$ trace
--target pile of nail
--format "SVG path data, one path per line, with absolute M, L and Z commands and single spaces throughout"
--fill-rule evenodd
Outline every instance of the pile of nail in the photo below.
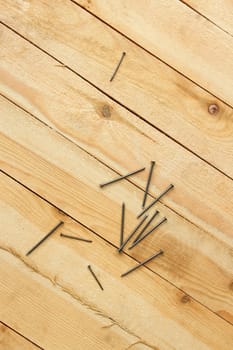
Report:
M 167 217 L 164 217 L 159 221 L 150 229 L 146 232 L 147 229 L 152 222 L 159 213 L 157 209 L 150 218 L 146 215 L 142 218 L 125 240 L 124 239 L 125 208 L 125 203 L 122 203 L 121 223 L 120 234 L 120 244 L 118 250 L 119 254 L 129 241 L 137 234 L 130 246 L 129 249 L 133 248 L 141 242 L 153 232 L 161 225 L 167 221 Z M 142 211 L 138 214 L 137 219 L 141 218 L 147 211 L 151 208 L 169 191 L 175 186 L 170 184 L 163 192 L 146 207 L 145 206 L 148 195 L 155 162 L 151 160 L 151 165 L 148 176 L 146 187 L 144 193 L 142 205 Z M 25 254 L 28 256 L 44 242 L 59 228 L 65 223 L 61 221 L 53 228 L 37 243 Z M 163 254 L 163 250 L 159 250 L 151 256 L 130 269 L 121 275 L 122 278 L 127 275 L 133 271 L 144 265 L 155 258 Z M 117 182 L 139 173 L 145 170 L 145 168 L 142 168 L 119 177 L 103 184 L 100 184 L 101 189 L 106 186 Z M 60 233 L 60 237 L 76 240 L 82 241 L 88 243 L 92 243 L 92 241 L 84 238 Z M 103 287 L 90 265 L 88 265 L 88 269 L 98 284 L 102 291 Z M 144 222 L 146 224 L 143 226 Z
M 142 218 L 125 240 L 124 237 L 125 211 L 125 202 L 122 203 L 121 217 L 120 236 L 120 242 L 118 250 L 119 254 L 130 240 L 134 239 L 128 249 L 132 249 L 150 235 L 164 223 L 168 221 L 166 217 L 164 217 L 157 222 L 152 228 L 148 229 L 152 223 L 159 213 L 159 211 L 155 210 L 151 217 L 148 215 L 143 216 L 150 209 L 167 193 L 175 186 L 171 184 L 156 197 L 150 204 L 146 206 L 147 197 L 148 197 L 151 180 L 155 164 L 152 160 L 145 189 L 142 204 L 142 211 L 138 214 L 137 219 Z M 145 265 L 146 263 L 163 254 L 163 250 L 160 250 L 154 254 L 137 265 L 131 268 L 120 276 L 124 277 L 141 266 Z M 134 171 L 107 182 L 99 185 L 101 188 L 117 182 L 139 173 L 145 170 L 145 167 Z

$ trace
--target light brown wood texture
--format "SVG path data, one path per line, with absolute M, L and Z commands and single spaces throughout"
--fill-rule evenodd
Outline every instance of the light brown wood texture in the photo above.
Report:
M 116 246 L 119 244 L 121 202 L 125 200 L 127 209 L 126 218 L 126 232 L 130 232 L 136 224 L 135 216 L 140 210 L 143 192 L 127 181 L 103 190 L 99 189 L 99 183 L 116 176 L 113 171 L 109 169 L 71 142 L 3 98 L 0 98 L 1 117 L 0 121 L 1 139 L 1 151 L 0 156 L 2 169 L 40 195 Z M 204 304 L 230 322 L 232 322 L 233 306 L 232 283 L 233 279 L 232 236 L 222 233 L 212 233 L 202 230 L 171 210 L 166 205 L 159 203 L 157 207 L 162 215 L 168 217 L 168 223 L 160 228 L 156 234 L 145 240 L 144 244 L 131 251 L 134 257 L 138 260 L 144 259 L 162 247 L 167 252 L 163 260 L 152 262 L 150 266 L 154 271 Z M 167 196 L 166 202 L 170 203 L 177 196 L 177 189 Z M 36 172 L 31 170 L 36 168 Z
M 231 350 L 233 342 L 233 110 L 233 70 L 230 2 L 224 0 L 222 10 L 218 0 L 214 3 L 191 0 L 126 1 L 74 0 L 0 0 L 0 294 L 0 350 L 197 350 Z M 168 221 L 130 251 L 127 246 L 119 253 L 122 201 L 126 204 L 124 238 L 137 225 L 151 160 L 156 162 L 148 197 L 147 204 L 172 182 L 175 187 L 149 211 L 150 216 L 157 209 L 159 214 L 149 229 L 164 216 Z M 99 184 L 145 166 L 146 171 L 102 189 Z M 164 254 L 124 277 L 120 275 L 159 250 L 163 250 Z M 61 220 L 63 225 L 29 256 L 25 254 Z M 92 244 L 61 237 L 60 233 L 91 239 Z M 123 52 L 127 53 L 114 79 L 109 81 Z M 87 267 L 90 263 L 104 289 L 100 288 Z
M 0 254 L 0 317 L 6 319 L 9 324 L 21 332 L 33 334 L 34 340 L 42 346 L 51 350 L 56 349 L 126 349 L 131 346 L 137 349 L 175 349 L 190 349 L 230 349 L 233 333 L 233 327 L 226 322 L 144 267 L 126 278 L 121 278 L 120 274 L 136 262 L 124 254 L 119 255 L 114 247 L 69 218 L 47 203 L 1 173 L 0 180 L 1 187 Z M 61 219 L 65 222 L 62 231 L 93 239 L 93 245 L 62 239 L 59 235 L 60 229 L 29 257 L 25 257 L 25 251 L 44 235 L 44 231 L 53 226 Z M 104 291 L 101 291 L 87 269 L 88 263 L 93 266 L 104 287 Z
M 31 342 L 24 338 L 8 327 L 1 322 L 0 323 L 0 350 L 36 350 L 41 349 L 41 348 L 31 343 Z
M 143 2 L 131 0 L 110 0 L 106 2 L 99 0 L 75 0 L 75 2 L 81 5 L 134 41 L 192 80 L 232 106 L 233 104 L 233 62 L 232 58 L 233 42 L 232 36 L 224 32 L 181 2 L 177 0 L 173 1 L 163 0 L 152 1 L 148 0 Z
M 128 112 L 72 73 L 57 66 L 54 60 L 44 55 L 37 49 L 5 28 L 3 26 L 2 37 L 3 46 L 1 53 L 2 57 L 1 70 L 1 89 L 2 93 L 44 122 L 71 140 L 119 173 L 123 173 L 149 164 L 152 156 L 157 162 L 156 174 L 152 180 L 151 191 L 153 195 L 158 193 L 171 182 L 175 183 L 177 190 L 173 196 L 172 202 L 164 198 L 164 203 L 178 213 L 210 233 L 214 230 L 216 234 L 223 235 L 232 242 L 232 234 L 233 182 L 156 130 L 149 126 L 132 114 Z M 130 179 L 137 185 L 144 189 L 147 173 Z M 229 166 L 232 166 L 232 150 L 229 154 Z
M 232 0 L 217 0 L 213 1 L 199 0 L 181 0 L 195 10 L 197 11 L 207 18 L 222 29 L 232 35 L 233 35 L 233 4 Z
M 233 113 L 232 109 L 185 78 L 104 24 L 70 1 L 43 1 L 32 0 L 27 6 L 21 2 L 16 5 L 14 1 L 0 1 L 0 13 L 3 21 L 31 41 L 64 63 L 93 84 L 150 123 L 228 175 L 233 178 L 232 156 L 233 142 Z M 14 74 L 20 74 L 22 68 L 17 65 L 24 65 L 26 53 L 18 47 L 12 35 L 2 34 L 3 48 L 2 57 L 5 64 L 5 68 L 10 75 L 9 67 L 14 59 Z M 122 51 L 126 51 L 126 56 L 114 81 L 110 84 L 109 80 L 116 65 L 121 55 Z M 42 63 L 33 60 L 33 64 L 26 68 L 32 75 L 37 74 L 40 80 L 44 70 L 51 68 L 43 65 L 43 69 L 35 72 L 34 65 L 41 67 Z M 52 66 L 57 66 L 54 70 L 55 75 L 63 74 L 66 69 L 58 63 L 50 61 Z M 209 114 L 208 107 L 213 104 L 217 104 L 219 110 L 214 114 Z M 222 80 L 225 88 L 231 88 L 226 79 Z M 226 53 L 223 66 L 226 70 L 228 57 Z M 111 1 L 104 6 L 102 13 L 111 5 Z M 226 71 L 232 86 L 231 72 Z M 211 76 L 210 68 L 204 70 Z M 118 8 L 122 2 L 114 2 Z M 215 74 L 221 74 L 222 70 L 218 69 Z M 173 50 L 174 53 L 180 50 Z

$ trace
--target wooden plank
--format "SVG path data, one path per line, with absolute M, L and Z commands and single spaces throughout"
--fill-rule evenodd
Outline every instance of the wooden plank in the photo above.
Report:
M 121 278 L 120 274 L 135 262 L 124 254 L 119 255 L 112 246 L 66 216 L 59 213 L 56 209 L 4 175 L 0 175 L 1 188 L 0 257 L 1 261 L 0 268 L 0 315 L 15 327 L 27 332 L 48 349 L 76 349 L 78 344 L 82 349 L 125 349 L 127 345 L 138 342 L 152 349 L 192 349 L 208 350 L 206 349 L 228 350 L 233 336 L 233 327 L 186 295 L 144 267 L 126 278 Z M 93 239 L 93 245 L 61 239 L 58 231 L 29 257 L 25 257 L 25 251 L 61 218 L 65 223 L 62 231 Z M 105 291 L 101 291 L 87 269 L 88 264 L 94 265 Z M 102 328 L 107 325 L 111 328 Z M 44 326 L 38 327 L 38 323 Z
M 232 52 L 233 46 L 233 38 L 196 13 L 180 1 L 161 0 L 144 2 L 119 0 L 120 1 L 111 0 L 106 3 L 101 0 L 90 1 L 88 0 L 75 0 L 74 2 L 82 6 L 143 47 L 153 54 L 161 59 L 196 83 L 220 98 L 232 106 L 233 102 L 232 90 L 233 72 Z
M 233 199 L 231 194 L 233 190 L 233 182 L 229 180 L 163 135 L 147 125 L 100 93 L 72 73 L 57 67 L 52 59 L 47 57 L 22 39 L 5 29 L 2 36 L 3 47 L 2 52 L 3 57 L 1 75 L 1 90 L 4 94 L 44 122 L 71 140 L 119 173 L 124 173 L 148 164 L 154 157 L 157 163 L 156 176 L 152 179 L 151 194 L 157 194 L 169 183 L 174 181 L 182 194 L 175 193 L 172 202 L 164 200 L 167 205 L 199 226 L 210 232 L 214 229 L 218 236 L 222 232 L 232 237 L 232 217 Z M 221 162 L 231 166 L 233 154 L 233 144 L 228 155 L 221 153 Z M 144 189 L 147 174 L 131 179 L 135 184 Z M 222 150 L 217 144 L 214 149 Z
M 210 1 L 200 0 L 181 0 L 195 10 L 202 14 L 203 15 L 218 26 L 223 30 L 224 30 L 230 34 L 233 35 L 233 4 L 232 0 L 217 0 L 209 2 Z
M 43 349 L 33 344 L 29 341 L 15 332 L 11 329 L 1 322 L 0 323 L 0 350 L 34 350 Z
M 117 247 L 119 242 L 121 203 L 124 199 L 126 203 L 126 232 L 130 232 L 136 224 L 135 217 L 141 207 L 143 193 L 132 184 L 126 182 L 101 190 L 98 185 L 104 180 L 113 178 L 117 175 L 72 143 L 7 101 L 2 98 L 0 103 L 2 115 L 0 120 L 1 140 L 1 168 L 11 175 L 58 207 L 62 209 Z M 166 205 L 159 203 L 157 207 L 161 215 L 168 217 L 168 223 L 160 228 L 156 235 L 152 236 L 131 253 L 138 260 L 144 259 L 163 246 L 166 253 L 165 259 L 151 263 L 151 269 L 191 295 L 214 311 L 231 322 L 233 313 L 233 300 L 231 291 L 232 277 L 232 235 L 213 231 L 207 232 L 193 225 L 184 218 L 179 216 L 167 207 L 180 193 L 176 189 L 165 198 Z M 122 138 L 123 133 L 118 130 Z
M 233 178 L 232 158 L 233 140 L 232 136 L 233 132 L 233 110 L 226 105 L 196 86 L 176 72 L 148 54 L 82 9 L 68 1 L 31 1 L 27 8 L 8 0 L 0 2 L 2 20 L 33 42 L 55 56 L 95 85 L 131 110 L 137 112 L 140 116 L 219 169 Z M 10 34 L 5 34 L 3 29 L 2 39 L 3 47 L 1 53 L 4 70 L 15 68 L 14 74 L 20 74 L 26 54 L 15 45 L 16 39 L 11 39 Z M 45 70 L 53 69 L 55 76 L 60 75 L 66 69 L 51 61 L 51 66 L 47 67 L 38 62 L 34 60 L 26 70 L 30 70 L 30 74 L 41 76 Z M 123 50 L 127 53 L 122 65 L 114 81 L 110 84 L 109 80 Z M 215 114 L 211 114 L 207 111 L 212 104 L 217 104 L 219 111 Z M 220 79 L 226 87 L 227 81 Z M 51 22 L 51 13 L 55 13 Z M 29 61 L 34 58 L 30 57 L 25 59 Z M 67 98 L 66 93 L 61 99 Z M 31 86 L 35 81 L 30 81 Z M 111 2 L 107 2 L 107 8 Z M 72 87 L 66 87 L 69 91 Z
M 90 350 L 95 349 L 123 350 L 133 343 L 138 341 L 137 337 L 133 336 L 117 326 L 104 328 L 113 322 L 103 315 L 98 315 L 96 311 L 91 309 L 91 306 L 83 305 L 82 302 L 57 286 L 56 287 L 49 281 L 50 275 L 45 280 L 40 274 L 36 274 L 31 270 L 30 266 L 26 266 L 16 257 L 10 253 L 4 252 L 1 248 L 0 257 L 1 264 L 0 269 L 1 280 L 0 283 L 0 306 L 1 304 L 0 314 L 8 323 L 31 338 L 45 348 L 53 350 L 74 350 L 78 348 Z M 144 346 L 143 350 L 148 350 L 148 347 Z

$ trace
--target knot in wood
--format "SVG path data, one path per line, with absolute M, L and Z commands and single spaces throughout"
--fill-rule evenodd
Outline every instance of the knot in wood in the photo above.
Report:
M 102 115 L 106 118 L 110 118 L 111 116 L 111 111 L 110 106 L 106 105 L 105 104 L 102 108 Z
M 217 104 L 210 104 L 208 108 L 208 112 L 213 115 L 217 114 L 219 110 L 219 108 Z

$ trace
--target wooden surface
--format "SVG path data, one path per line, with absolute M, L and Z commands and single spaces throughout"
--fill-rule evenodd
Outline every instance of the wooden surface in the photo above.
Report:
M 9 350 L 13 349 L 22 350 L 35 350 L 42 349 L 41 347 L 37 346 L 7 326 L 1 322 L 0 323 L 0 350 Z
M 232 6 L 225 0 L 225 8 L 219 15 L 209 2 L 182 1 L 158 1 L 155 6 L 153 2 L 84 0 L 74 1 L 16 0 L 0 1 L 0 78 L 0 167 L 2 171 L 0 177 L 0 317 L 1 325 L 0 350 L 34 349 L 57 350 L 89 349 L 182 350 L 231 349 L 233 336 L 233 195 L 233 156 L 232 63 L 233 43 L 230 31 L 230 11 L 224 22 L 224 12 Z M 123 200 L 126 204 L 125 233 L 130 232 L 137 222 L 136 217 L 140 210 L 151 159 L 156 161 L 147 204 L 172 182 L 175 186 L 174 190 L 160 200 L 156 207 L 169 222 L 133 249 L 118 253 L 121 207 Z M 145 172 L 103 189 L 98 188 L 100 183 L 143 166 L 147 168 Z M 120 274 L 160 249 L 164 249 L 164 254 L 123 279 Z M 25 253 L 61 220 L 65 222 L 64 226 L 27 258 Z M 92 244 L 60 238 L 60 232 L 81 236 L 93 240 Z M 109 80 L 124 50 L 126 55 L 114 80 Z M 87 268 L 90 263 L 105 289 L 100 289 Z

